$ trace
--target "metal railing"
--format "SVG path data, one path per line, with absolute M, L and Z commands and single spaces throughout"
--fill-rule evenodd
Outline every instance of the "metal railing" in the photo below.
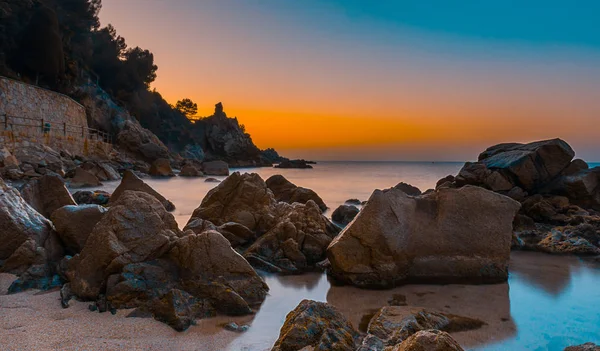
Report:
M 50 135 L 85 139 L 101 141 L 112 145 L 112 136 L 105 132 L 95 129 L 79 125 L 75 125 L 64 123 L 53 124 L 49 120 L 42 118 L 36 118 L 17 116 L 5 115 L 0 115 L 0 130 L 11 131 L 15 133 L 29 131 L 36 133 L 38 132 L 42 135 Z M 20 127 L 17 129 L 14 127 Z

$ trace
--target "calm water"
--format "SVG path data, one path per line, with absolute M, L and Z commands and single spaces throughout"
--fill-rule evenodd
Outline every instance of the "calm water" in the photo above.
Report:
M 387 304 L 387 300 L 397 293 L 405 295 L 410 305 L 426 307 L 482 319 L 489 324 L 478 331 L 453 334 L 455 338 L 468 350 L 561 350 L 567 346 L 591 341 L 600 344 L 600 269 L 598 265 L 587 263 L 573 257 L 563 257 L 532 253 L 512 253 L 510 281 L 504 284 L 478 286 L 458 285 L 410 285 L 391 290 L 373 291 L 331 286 L 324 274 L 310 274 L 282 277 L 266 275 L 265 279 L 270 288 L 270 294 L 256 315 L 249 317 L 224 318 L 252 325 L 248 332 L 239 334 L 215 329 L 215 323 L 223 323 L 223 317 L 203 321 L 188 331 L 200 339 L 206 337 L 224 339 L 226 350 L 269 350 L 276 339 L 287 314 L 304 298 L 325 301 L 337 306 L 357 327 L 362 316 Z M 265 179 L 274 174 L 282 174 L 295 184 L 314 189 L 332 210 L 352 197 L 366 201 L 374 189 L 388 188 L 402 181 L 412 184 L 423 190 L 434 187 L 437 180 L 449 174 L 456 174 L 462 165 L 457 163 L 321 162 L 311 170 L 284 170 L 268 168 L 237 170 L 243 172 L 257 172 Z M 174 213 L 181 227 L 185 224 L 206 193 L 216 185 L 200 179 L 173 178 L 168 180 L 146 179 L 149 184 L 173 202 L 177 208 Z M 119 183 L 107 183 L 103 189 L 112 191 Z

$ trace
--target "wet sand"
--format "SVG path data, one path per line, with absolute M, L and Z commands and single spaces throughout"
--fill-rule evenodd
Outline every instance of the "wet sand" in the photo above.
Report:
M 199 321 L 186 332 L 178 333 L 166 325 L 149 318 L 126 318 L 130 311 L 122 310 L 116 314 L 89 312 L 88 303 L 72 301 L 69 309 L 60 308 L 59 291 L 43 292 L 31 291 L 13 295 L 0 296 L 0 350 L 250 350 L 269 350 L 276 339 L 286 314 L 305 298 L 329 302 L 347 316 L 357 328 L 364 316 L 387 304 L 394 295 L 405 295 L 407 304 L 480 319 L 488 324 L 478 330 L 452 334 L 465 349 L 515 349 L 504 345 L 525 342 L 540 326 L 531 324 L 532 331 L 527 329 L 528 323 L 536 323 L 535 315 L 527 315 L 528 306 L 511 300 L 517 299 L 511 291 L 525 289 L 528 293 L 555 296 L 586 287 L 578 283 L 577 273 L 583 271 L 596 279 L 600 276 L 598 267 L 583 263 L 577 258 L 518 252 L 513 254 L 511 265 L 511 279 L 508 283 L 492 285 L 410 285 L 389 290 L 364 290 L 351 287 L 331 286 L 324 274 L 310 274 L 280 277 L 266 275 L 265 279 L 271 288 L 270 294 L 256 315 L 241 317 L 218 317 Z M 590 311 L 578 311 L 585 316 L 589 315 L 589 320 L 579 320 L 580 328 L 593 327 L 597 329 L 599 299 Z M 221 326 L 230 321 L 251 326 L 246 333 L 230 332 Z M 543 340 L 532 339 L 523 349 L 552 349 L 552 343 L 543 345 Z M 596 331 L 582 331 L 584 337 L 596 342 L 600 341 Z M 9 275 L 0 275 L 0 293 L 10 279 Z M 573 300 L 574 306 L 560 306 L 567 310 L 584 308 Z M 525 318 L 514 316 L 525 312 Z

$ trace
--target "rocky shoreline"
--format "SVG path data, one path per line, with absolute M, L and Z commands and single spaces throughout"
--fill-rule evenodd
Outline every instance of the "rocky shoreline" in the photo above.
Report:
M 181 332 L 200 320 L 218 315 L 240 316 L 257 312 L 270 289 L 257 271 L 286 275 L 323 270 L 337 281 L 363 288 L 387 288 L 411 282 L 476 284 L 506 282 L 511 249 L 600 257 L 600 171 L 575 158 L 572 148 L 560 139 L 527 144 L 501 144 L 482 152 L 477 163 L 467 163 L 458 175 L 442 178 L 435 189 L 423 191 L 402 183 L 392 189 L 376 190 L 367 202 L 350 201 L 347 215 L 334 216 L 335 224 L 322 214 L 328 207 L 313 190 L 297 186 L 278 174 L 264 181 L 258 174 L 233 172 L 206 195 L 183 229 L 179 229 L 171 212 L 175 206 L 143 181 L 135 167 L 127 168 L 118 163 L 86 160 L 33 146 L 28 159 L 3 153 L 3 174 L 29 164 L 30 179 L 17 190 L 0 179 L 0 224 L 5 229 L 0 235 L 0 272 L 18 276 L 8 287 L 8 293 L 59 288 L 63 307 L 68 308 L 77 301 L 87 301 L 93 311 L 118 313 L 121 309 L 134 310 L 131 314 L 152 316 Z M 411 306 L 384 306 L 371 318 L 365 331 L 360 331 L 332 306 L 306 299 L 289 315 L 272 350 L 298 350 L 308 347 L 331 350 L 463 350 L 450 334 L 482 326 L 481 321 L 468 316 Z M 123 179 L 113 194 L 79 193 L 77 203 L 62 180 L 64 176 L 71 187 L 83 184 L 96 186 L 95 181 Z M 179 176 L 223 173 L 227 165 L 186 161 Z M 176 176 L 169 159 L 156 159 L 147 170 L 155 176 Z

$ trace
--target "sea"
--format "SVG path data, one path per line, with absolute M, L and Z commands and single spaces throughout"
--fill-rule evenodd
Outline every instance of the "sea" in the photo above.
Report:
M 277 338 L 286 316 L 303 298 L 327 302 L 335 306 L 350 319 L 355 326 L 365 328 L 368 317 L 396 294 L 404 295 L 409 305 L 434 309 L 484 320 L 487 324 L 478 331 L 453 333 L 454 338 L 467 350 L 562 350 L 568 346 L 591 342 L 600 343 L 600 265 L 580 258 L 527 252 L 513 252 L 508 283 L 489 285 L 408 285 L 389 290 L 368 290 L 331 285 L 325 274 L 313 273 L 296 276 L 263 275 L 270 288 L 270 293 L 257 313 L 250 317 L 233 317 L 202 320 L 188 331 L 201 339 L 205 337 L 224 339 L 222 350 L 269 350 Z M 332 211 L 349 199 L 367 200 L 374 190 L 389 188 L 401 182 L 409 183 L 424 191 L 435 187 L 436 182 L 445 176 L 457 174 L 464 163 L 436 162 L 331 162 L 319 162 L 310 169 L 242 168 L 231 172 L 256 172 L 264 179 L 279 173 L 297 185 L 312 189 L 318 193 L 330 209 L 324 214 L 329 217 Z M 147 183 L 175 204 L 176 209 L 173 213 L 182 228 L 208 191 L 218 184 L 205 182 L 203 178 L 174 177 L 169 179 L 145 178 Z M 251 326 L 247 332 L 238 333 L 221 330 L 216 324 L 225 321 L 233 321 Z M 107 182 L 102 189 L 111 192 L 118 186 L 118 182 Z

